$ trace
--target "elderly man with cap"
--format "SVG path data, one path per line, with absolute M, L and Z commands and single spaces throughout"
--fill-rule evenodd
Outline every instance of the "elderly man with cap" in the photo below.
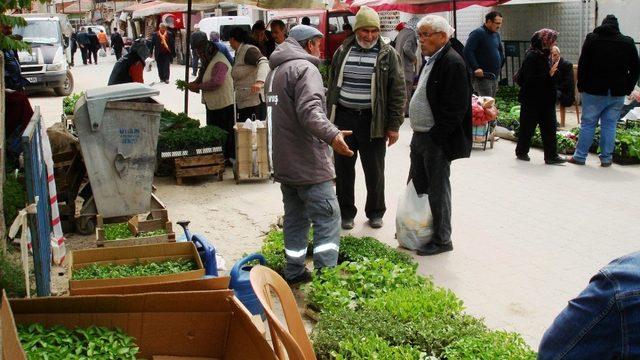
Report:
M 284 238 L 287 263 L 284 270 L 285 278 L 291 285 L 311 281 L 311 274 L 304 266 L 307 251 L 309 227 L 313 224 L 314 265 L 316 269 L 336 266 L 338 257 L 340 224 L 340 211 L 333 185 L 335 174 L 330 145 L 336 153 L 346 157 L 353 156 L 344 139 L 351 131 L 341 131 L 328 120 L 325 109 L 325 92 L 318 68 L 322 33 L 311 26 L 299 25 L 290 31 L 289 37 L 275 49 L 269 61 L 271 69 L 266 81 L 267 101 L 273 124 L 273 160 L 275 181 L 280 182 L 285 213 L 284 218 Z
M 346 139 L 349 147 L 359 154 L 364 172 L 367 194 L 365 212 L 371 228 L 380 228 L 383 224 L 382 218 L 386 210 L 384 190 L 385 184 L 384 174 L 386 145 L 391 146 L 398 140 L 400 127 L 404 119 L 405 85 L 403 71 L 398 54 L 392 47 L 381 40 L 380 33 L 380 20 L 378 14 L 368 6 L 362 6 L 356 15 L 355 26 L 355 36 L 347 38 L 334 54 L 329 75 L 328 109 L 330 118 L 340 129 L 353 131 L 353 136 Z M 354 197 L 355 167 L 357 156 L 349 157 L 336 154 L 335 163 L 337 176 L 336 187 L 342 215 L 342 229 L 352 229 L 357 210 Z
M 214 125 L 220 127 L 228 133 L 223 151 L 226 161 L 231 158 L 235 158 L 235 143 L 233 134 L 234 116 L 234 101 L 233 80 L 231 74 L 232 66 L 228 60 L 208 38 L 204 32 L 199 31 L 192 34 L 190 44 L 192 48 L 199 56 L 202 66 L 195 81 L 189 83 L 188 87 L 190 91 L 197 92 L 201 92 L 202 98 L 202 102 L 206 107 L 206 119 L 207 125 Z
M 413 135 L 410 147 L 410 177 L 418 195 L 427 194 L 433 218 L 433 234 L 430 242 L 417 250 L 418 256 L 433 255 L 453 250 L 451 239 L 451 203 L 450 162 L 456 159 L 469 157 L 471 150 L 471 104 L 469 100 L 472 94 L 471 80 L 464 59 L 452 46 L 451 37 L 455 31 L 445 18 L 435 15 L 427 15 L 420 20 L 417 25 L 422 54 L 428 59 L 421 72 L 416 90 L 411 99 L 409 107 L 409 114 Z
M 149 55 L 149 51 L 145 39 L 141 38 L 135 40 L 131 46 L 129 52 L 119 59 L 114 66 L 107 85 L 112 85 L 133 82 L 143 83 L 144 81 L 143 77 L 145 61 Z

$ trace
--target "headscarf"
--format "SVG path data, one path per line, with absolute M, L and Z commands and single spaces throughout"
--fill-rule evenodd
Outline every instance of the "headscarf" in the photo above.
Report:
M 395 29 L 396 31 L 400 31 L 404 29 L 406 26 L 407 25 L 403 22 L 399 22 L 401 23 L 398 23 Z
M 556 41 L 558 36 L 558 32 L 552 29 L 544 28 L 539 30 L 534 33 L 531 39 L 531 45 L 529 50 L 535 52 L 546 55 L 550 54 L 550 50 Z

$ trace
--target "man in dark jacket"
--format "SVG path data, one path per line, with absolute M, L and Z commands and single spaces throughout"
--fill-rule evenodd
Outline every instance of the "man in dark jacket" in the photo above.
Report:
M 99 40 L 97 36 L 98 35 L 93 32 L 92 28 L 88 28 L 87 34 L 88 36 L 89 41 L 88 50 L 89 63 L 91 63 L 91 57 L 93 57 L 93 61 L 97 66 L 98 51 L 101 47 Z
M 74 30 L 73 30 L 70 37 L 71 59 L 71 65 L 73 66 L 75 65 L 74 61 L 75 55 L 76 52 L 78 47 L 77 38 L 77 32 Z
M 342 137 L 348 135 L 351 131 L 341 131 L 328 120 L 326 114 L 324 89 L 321 75 L 318 69 L 322 33 L 311 26 L 299 25 L 292 29 L 287 40 L 278 46 L 269 60 L 271 69 L 266 82 L 267 100 L 273 122 L 273 156 L 275 180 L 281 183 L 285 213 L 284 220 L 284 239 L 287 264 L 284 270 L 284 277 L 290 284 L 309 282 L 311 275 L 304 265 L 307 252 L 309 227 L 313 224 L 314 265 L 316 269 L 336 266 L 338 257 L 340 229 L 340 211 L 333 185 L 335 174 L 330 147 L 343 156 L 354 156 Z
M 485 17 L 485 24 L 471 32 L 468 39 L 464 50 L 465 58 L 473 73 L 472 80 L 473 88 L 478 95 L 495 97 L 501 69 L 505 60 L 501 37 L 498 32 L 501 27 L 503 19 L 502 15 L 496 11 L 491 11 Z
M 111 47 L 113 48 L 115 54 L 116 60 L 120 59 L 122 55 L 122 50 L 124 46 L 124 42 L 121 35 L 118 31 L 118 28 L 113 28 L 113 32 L 111 35 L 110 39 L 111 43 Z
M 86 66 L 87 62 L 91 63 L 91 54 L 90 50 L 91 42 L 85 27 L 81 27 L 76 37 L 78 46 L 79 46 L 83 63 Z
M 430 242 L 417 250 L 417 255 L 433 255 L 452 250 L 451 233 L 451 208 L 450 161 L 470 156 L 471 148 L 471 85 L 465 61 L 452 46 L 449 40 L 454 31 L 445 18 L 434 15 L 427 15 L 418 22 L 418 34 L 422 52 L 428 59 L 421 72 L 417 88 L 410 102 L 409 113 L 412 128 L 414 132 L 411 143 L 410 161 L 411 159 L 410 177 L 418 194 L 427 194 L 433 218 L 433 234 Z
M 383 226 L 383 216 L 386 211 L 385 198 L 385 182 L 384 175 L 386 147 L 394 144 L 399 138 L 399 128 L 404 120 L 405 85 L 403 71 L 399 57 L 394 48 L 382 41 L 380 37 L 380 18 L 374 10 L 366 6 L 362 6 L 356 15 L 355 26 L 355 35 L 346 39 L 333 56 L 329 77 L 328 111 L 330 119 L 342 130 L 351 130 L 355 133 L 346 140 L 350 148 L 358 152 L 363 167 L 367 194 L 365 213 L 370 227 L 379 228 Z M 356 157 L 347 157 L 335 155 L 335 163 L 337 176 L 336 186 L 342 217 L 342 228 L 352 229 L 357 211 L 354 194 Z
M 580 136 L 574 154 L 568 161 L 573 164 L 584 165 L 595 133 L 595 128 L 599 120 L 601 125 L 600 147 L 601 151 L 599 156 L 602 168 L 611 166 L 616 134 L 616 125 L 621 116 L 621 112 L 624 102 L 624 97 L 632 92 L 638 80 L 640 69 L 637 49 L 632 38 L 621 34 L 617 18 L 612 15 L 607 15 L 602 24 L 586 37 L 579 60 L 578 69 L 578 89 L 581 95 L 583 109 Z
M 170 73 L 170 66 L 175 56 L 175 39 L 173 34 L 167 30 L 166 24 L 162 23 L 159 26 L 159 30 L 152 34 L 151 43 L 151 55 L 154 56 L 157 64 L 159 78 L 161 82 L 169 83 Z
M 555 46 L 551 49 L 551 64 L 557 63 L 557 70 L 552 78 L 556 89 L 557 102 L 562 109 L 574 105 L 575 101 L 575 86 L 573 64 L 562 57 L 559 47 Z M 561 111 L 560 127 L 565 127 L 565 113 Z

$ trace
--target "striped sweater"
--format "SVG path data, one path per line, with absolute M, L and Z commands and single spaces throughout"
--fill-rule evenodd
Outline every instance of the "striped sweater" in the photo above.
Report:
M 343 83 L 340 91 L 339 100 L 339 104 L 347 108 L 359 110 L 364 109 L 372 109 L 371 98 L 372 87 L 371 83 L 380 47 L 377 45 L 370 49 L 364 49 L 357 45 L 353 45 L 346 61 L 343 74 Z

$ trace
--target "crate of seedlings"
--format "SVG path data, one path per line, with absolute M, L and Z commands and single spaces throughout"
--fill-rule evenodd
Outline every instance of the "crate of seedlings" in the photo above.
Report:
M 216 126 L 204 126 L 206 127 L 189 128 L 185 128 L 166 131 L 160 133 L 158 141 L 158 153 L 161 159 L 210 154 L 222 152 L 222 147 L 226 140 L 227 132 Z
M 97 215 L 96 240 L 97 247 L 114 247 L 175 242 L 175 234 L 173 230 L 171 221 L 168 218 L 168 214 L 165 209 L 164 211 L 154 211 L 150 215 L 143 219 L 137 215 L 132 217 L 126 222 L 107 224 L 101 215 Z
M 69 292 L 74 296 L 77 289 L 109 287 L 129 285 L 141 285 L 199 279 L 203 278 L 205 273 L 203 265 L 194 244 L 190 242 L 181 242 L 179 243 L 171 243 L 79 250 L 71 252 L 69 264 Z

